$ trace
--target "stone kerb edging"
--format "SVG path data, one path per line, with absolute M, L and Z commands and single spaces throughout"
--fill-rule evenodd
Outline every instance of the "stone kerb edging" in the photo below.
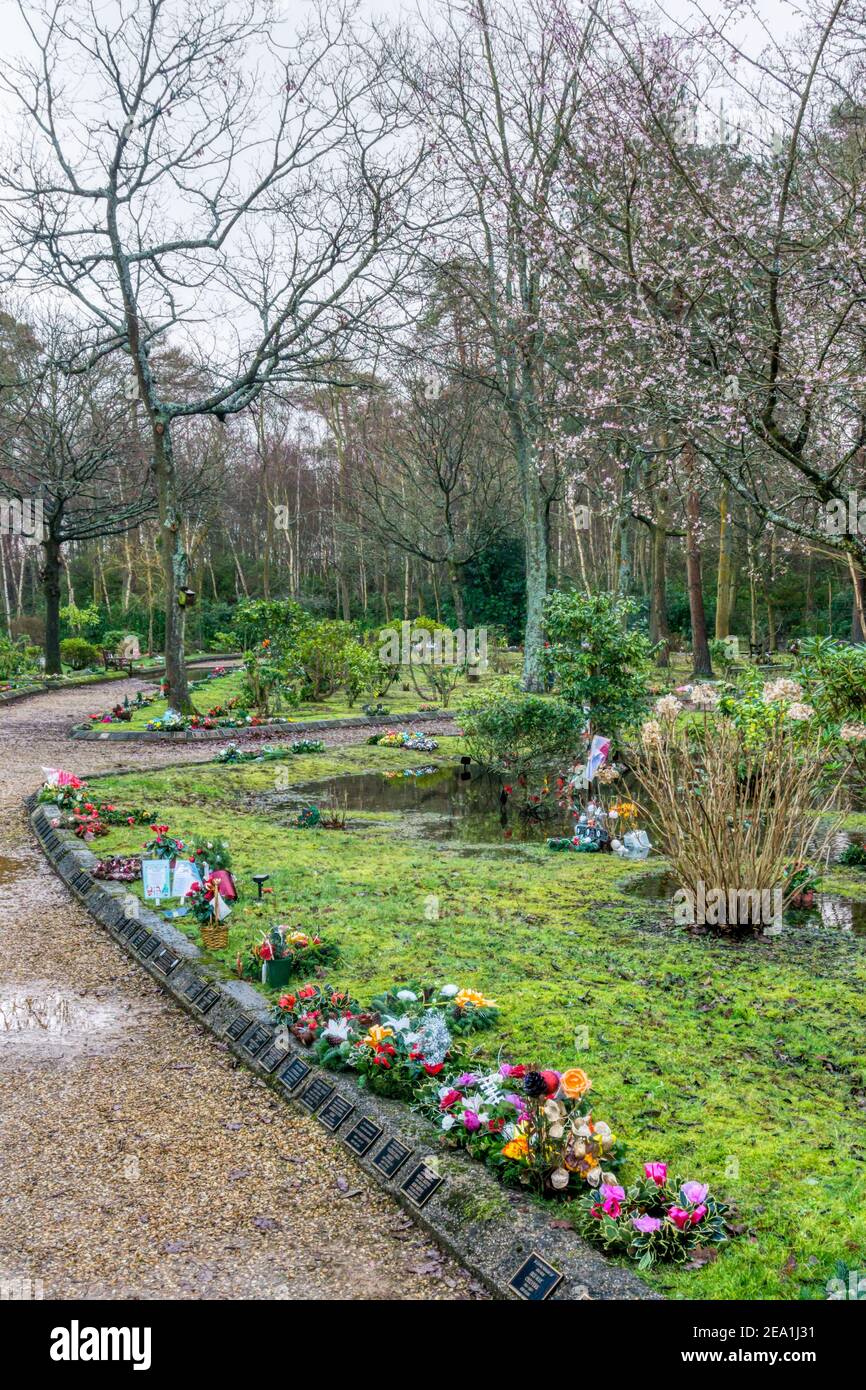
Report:
M 452 720 L 456 717 L 451 710 L 441 710 L 408 712 L 397 716 L 349 716 L 333 719 L 303 720 L 253 725 L 225 726 L 210 730 L 203 729 L 171 731 L 159 730 L 124 730 L 122 726 L 112 725 L 102 731 L 90 724 L 73 726 L 68 737 L 84 741 L 140 741 L 149 742 L 166 739 L 177 743 L 197 741 L 230 741 L 253 731 L 257 734 L 290 734 L 358 727 L 388 727 L 429 720 Z
M 536 1302 L 556 1273 L 561 1277 L 548 1296 L 558 1301 L 660 1299 L 631 1270 L 613 1264 L 570 1231 L 552 1228 L 556 1206 L 542 1207 L 524 1194 L 507 1192 L 484 1166 L 461 1151 L 441 1152 L 435 1127 L 402 1103 L 384 1100 L 360 1088 L 350 1074 L 332 1072 L 313 1065 L 309 1053 L 290 1037 L 285 1048 L 268 1019 L 268 1010 L 260 993 L 248 982 L 225 979 L 203 960 L 199 947 L 119 885 L 92 878 L 96 857 L 73 834 L 50 824 L 62 814 L 57 806 L 37 803 L 34 795 L 27 801 L 32 826 L 52 867 L 114 940 L 129 954 L 201 1025 L 208 1028 L 250 1070 L 269 1085 L 287 1103 L 298 1103 L 346 1145 L 346 1152 L 498 1299 L 517 1299 L 510 1282 L 532 1256 L 542 1263 L 532 1265 L 528 1296 Z

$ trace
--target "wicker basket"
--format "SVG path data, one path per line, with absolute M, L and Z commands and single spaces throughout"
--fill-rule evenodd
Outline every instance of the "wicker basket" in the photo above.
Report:
M 225 950 L 228 945 L 228 926 L 223 923 L 213 922 L 200 927 L 201 942 L 208 951 L 218 951 Z

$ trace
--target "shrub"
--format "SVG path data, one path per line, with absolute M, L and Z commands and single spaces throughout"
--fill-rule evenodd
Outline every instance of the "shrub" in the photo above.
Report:
M 469 753 L 482 765 L 501 774 L 520 776 L 545 768 L 571 754 L 581 746 L 585 715 L 562 700 L 526 694 L 520 691 L 517 681 L 507 678 L 484 691 L 467 696 L 461 708 L 460 720 Z
M 797 674 L 810 702 L 814 705 L 823 719 L 829 722 L 866 713 L 866 646 L 846 644 L 827 637 L 814 637 L 803 640 L 800 649 L 800 664 Z
M 83 638 L 74 637 L 65 639 L 61 643 L 61 660 L 75 670 L 81 670 L 90 666 L 95 666 L 101 663 L 101 653 L 100 649 Z
M 790 720 L 780 706 L 756 743 L 730 716 L 720 713 L 689 727 L 676 722 L 674 702 L 667 698 L 668 707 L 642 726 L 639 746 L 630 754 L 629 762 L 644 795 L 642 810 L 655 845 L 666 854 L 679 885 L 699 900 L 701 882 L 707 890 L 750 895 L 780 888 L 787 903 L 797 889 L 789 867 L 821 855 L 839 823 L 831 816 L 818 827 L 834 806 L 838 780 L 826 791 L 825 780 L 827 750 L 817 728 L 806 737 L 800 725 L 814 721 Z
M 12 677 L 37 671 L 38 648 L 29 646 L 24 636 L 14 640 L 0 635 L 0 680 L 5 681 Z
M 613 735 L 636 725 L 644 712 L 646 683 L 653 649 L 646 635 L 635 629 L 627 630 L 626 623 L 637 607 L 633 602 L 607 593 L 588 594 L 558 591 L 548 597 L 545 608 L 545 622 L 548 644 L 545 650 L 545 664 L 548 674 L 554 677 L 562 698 L 582 711 L 586 707 L 593 732 Z

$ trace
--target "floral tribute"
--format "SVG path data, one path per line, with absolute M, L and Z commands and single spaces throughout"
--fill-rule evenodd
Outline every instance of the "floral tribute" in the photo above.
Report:
M 720 1243 L 727 1239 L 725 1228 L 726 1206 L 711 1195 L 707 1184 L 695 1181 L 669 1180 L 666 1162 L 644 1163 L 644 1175 L 627 1189 L 615 1183 L 601 1182 L 597 1191 L 581 1196 L 575 1224 L 582 1235 L 612 1255 L 626 1256 L 636 1261 L 639 1269 L 648 1269 L 658 1261 L 683 1262 L 692 1257 L 697 1249 Z
M 355 1000 L 329 986 L 307 986 L 296 993 L 283 994 L 273 1012 L 273 1022 L 286 1024 L 303 1043 L 314 1048 L 320 1063 L 327 1067 L 354 1071 L 360 1084 L 380 1094 L 412 1100 L 430 1079 L 439 1076 L 448 1062 L 455 1063 L 460 1051 L 460 1037 L 492 1025 L 498 1014 L 495 1003 L 476 990 L 450 985 L 439 988 L 416 984 L 394 987 L 373 999 L 368 1010 L 361 1011 Z
M 150 828 L 155 838 L 145 842 L 143 849 L 146 857 L 152 858 L 173 860 L 184 855 L 185 842 L 169 835 L 169 826 L 164 824 L 151 824 Z
M 140 876 L 140 860 L 137 856 L 125 857 L 114 856 L 104 860 L 99 860 L 93 870 L 93 876 L 98 879 L 119 882 L 136 882 Z
M 214 921 L 214 902 L 221 889 L 220 880 L 210 875 L 203 884 L 199 883 L 192 884 L 185 894 L 184 900 L 188 905 L 193 916 L 200 925 L 206 925 Z
M 45 768 L 46 779 L 38 795 L 38 802 L 56 804 L 66 815 L 63 823 L 72 828 L 79 837 L 87 841 L 107 833 L 110 826 L 123 825 L 150 824 L 154 817 L 153 811 L 136 808 L 122 808 L 107 802 L 99 802 L 91 797 L 87 783 L 74 775 L 61 770 Z
M 402 748 L 410 751 L 433 752 L 438 748 L 438 742 L 430 737 L 425 736 L 418 731 L 400 730 L 391 729 L 386 731 L 384 735 L 374 735 L 369 740 L 370 744 L 390 748 Z
M 467 1071 L 456 1074 L 427 1094 L 425 1107 L 449 1143 L 461 1145 L 496 1170 L 506 1183 L 528 1186 L 547 1195 L 577 1195 L 613 1179 L 624 1154 L 607 1122 L 594 1120 L 587 1098 L 592 1083 L 581 1068 L 575 1067 L 560 1072 L 504 1063 L 494 1072 Z
M 243 978 L 260 980 L 263 963 L 269 961 L 290 961 L 292 974 L 300 974 L 334 964 L 340 959 L 340 948 L 334 943 L 327 943 L 316 933 L 293 928 L 286 925 L 276 925 L 258 941 L 248 945 L 244 953 L 239 953 L 236 963 L 237 973 Z

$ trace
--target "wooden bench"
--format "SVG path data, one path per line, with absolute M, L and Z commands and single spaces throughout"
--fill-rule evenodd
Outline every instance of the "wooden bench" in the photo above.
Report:
M 121 657 L 115 652 L 110 651 L 106 649 L 102 649 L 102 658 L 105 669 L 125 670 L 129 676 L 132 676 L 134 662 L 133 658 L 125 658 Z

